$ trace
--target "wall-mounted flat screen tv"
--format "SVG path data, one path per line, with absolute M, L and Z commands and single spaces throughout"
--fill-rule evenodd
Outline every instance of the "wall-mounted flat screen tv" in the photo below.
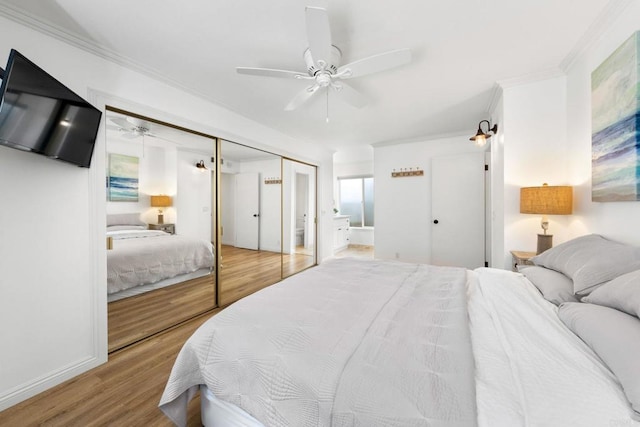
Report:
M 93 150 L 102 113 L 21 54 L 17 51 L 12 49 L 3 75 L 0 90 L 0 144 L 25 151 L 41 154 L 51 158 L 62 160 L 83 167 L 90 167 Z

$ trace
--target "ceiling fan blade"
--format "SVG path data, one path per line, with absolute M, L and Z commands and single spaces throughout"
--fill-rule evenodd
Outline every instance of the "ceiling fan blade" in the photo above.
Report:
M 124 118 L 116 117 L 111 117 L 110 120 L 120 128 L 128 129 L 131 128 L 132 124 Z
M 291 111 L 296 109 L 302 105 L 306 102 L 317 92 L 320 86 L 316 84 L 314 86 L 307 87 L 298 93 L 289 103 L 285 108 L 285 111 Z
M 288 71 L 284 70 L 261 68 L 237 67 L 236 69 L 237 73 L 242 74 L 260 76 L 268 77 L 287 78 L 304 78 L 309 76 L 302 72 Z
M 376 73 L 400 66 L 411 62 L 412 58 L 412 53 L 410 49 L 405 48 L 386 52 L 358 60 L 342 66 L 338 68 L 338 75 L 345 73 L 339 77 L 344 79 Z
M 361 108 L 369 103 L 369 99 L 363 94 L 344 82 L 340 82 L 335 84 L 332 86 L 336 91 L 341 99 L 351 105 L 357 108 Z
M 306 7 L 305 11 L 306 15 L 306 25 L 307 37 L 312 58 L 317 65 L 321 60 L 327 65 L 331 58 L 331 48 L 332 44 L 329 20 L 326 9 L 314 7 Z

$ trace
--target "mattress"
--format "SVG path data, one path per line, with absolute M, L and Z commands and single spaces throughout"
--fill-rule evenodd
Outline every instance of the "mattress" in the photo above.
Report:
M 154 283 L 203 269 L 214 269 L 214 257 L 212 244 L 206 241 L 178 235 L 173 235 L 157 230 L 125 230 L 108 232 L 107 235 L 113 238 L 113 249 L 107 251 L 107 281 L 108 295 L 142 285 Z
M 477 412 L 477 425 L 482 427 L 543 426 L 640 426 L 630 418 L 631 408 L 616 378 L 594 353 L 558 319 L 556 306 L 543 299 L 535 287 L 521 274 L 496 269 L 482 268 L 467 272 L 466 287 L 468 318 L 475 368 L 474 377 Z M 256 427 L 264 425 L 232 402 L 216 397 L 212 390 L 203 385 L 201 391 L 203 423 L 207 426 L 239 426 Z M 196 390 L 182 397 L 187 401 Z M 280 425 L 270 422 L 265 425 Z

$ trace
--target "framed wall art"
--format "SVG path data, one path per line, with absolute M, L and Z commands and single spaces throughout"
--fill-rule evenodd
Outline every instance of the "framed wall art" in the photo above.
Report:
M 592 200 L 598 202 L 631 201 L 640 200 L 640 135 L 639 131 L 640 117 L 640 31 L 634 34 L 616 50 L 598 67 L 592 72 L 591 79 L 592 107 Z
M 113 153 L 109 153 L 107 177 L 107 190 L 108 200 L 111 201 L 137 202 L 139 195 L 139 158 L 137 157 Z

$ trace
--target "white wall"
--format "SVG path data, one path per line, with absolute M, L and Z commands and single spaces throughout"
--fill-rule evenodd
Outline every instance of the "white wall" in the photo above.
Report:
M 213 194 L 211 186 L 211 174 L 215 172 L 210 162 L 206 162 L 207 170 L 194 167 L 198 161 L 211 158 L 211 153 L 206 154 L 188 151 L 178 150 L 174 168 L 177 172 L 177 191 L 174 197 L 174 204 L 177 217 L 175 224 L 177 234 L 207 241 L 211 235 L 212 223 L 212 208 Z
M 546 182 L 550 185 L 569 185 L 568 154 L 566 147 L 566 79 L 563 75 L 536 82 L 503 88 L 503 116 L 497 141 L 503 155 L 503 192 L 494 192 L 493 197 L 498 199 L 502 197 L 504 225 L 504 247 L 502 266 L 498 256 L 494 261 L 494 266 L 501 268 L 510 268 L 511 264 L 510 250 L 536 251 L 537 233 L 542 233 L 540 222 L 541 216 L 520 214 L 519 209 L 520 187 L 539 186 Z M 550 225 L 549 233 L 554 235 L 554 245 L 567 239 L 566 227 L 568 216 L 549 216 Z M 493 230 L 501 228 L 499 223 Z
M 610 238 L 640 246 L 640 202 L 619 202 L 597 203 L 591 201 L 591 93 L 590 80 L 591 72 L 601 64 L 606 58 L 635 32 L 640 29 L 640 2 L 629 2 L 628 6 L 610 26 L 590 46 L 569 68 L 567 78 L 567 136 L 569 157 L 568 161 L 569 172 L 568 179 L 574 187 L 574 212 L 569 221 L 568 237 L 574 237 L 588 233 L 598 233 Z
M 504 268 L 510 268 L 511 262 L 510 250 L 522 250 L 535 251 L 537 234 L 541 231 L 540 216 L 519 214 L 519 188 L 523 186 L 538 186 L 545 182 L 551 185 L 572 185 L 574 189 L 574 214 L 565 216 L 549 216 L 550 224 L 549 232 L 554 235 L 554 245 L 584 234 L 598 233 L 619 241 L 640 245 L 640 202 L 626 202 L 593 203 L 591 199 L 591 72 L 640 27 L 637 18 L 640 14 L 640 2 L 628 2 L 625 9 L 594 36 L 589 44 L 576 55 L 568 66 L 566 75 L 560 75 L 539 81 L 503 87 L 501 101 L 493 113 L 501 125 L 501 134 L 492 147 L 492 158 L 497 165 L 503 164 L 503 176 L 494 180 L 492 189 L 499 190 L 501 177 L 504 181 L 503 192 L 494 192 L 494 206 L 493 253 L 496 258 L 502 253 Z
M 409 262 L 429 263 L 431 259 L 431 161 L 432 157 L 485 150 L 470 143 L 468 135 L 424 141 L 374 147 L 375 213 L 375 257 L 383 259 L 396 259 Z M 417 167 L 424 170 L 424 176 L 403 178 L 391 178 L 392 170 Z
M 35 155 L 0 146 L 0 192 L 3 198 L 3 207 L 0 211 L 0 296 L 0 342 L 6 343 L 0 347 L 0 410 L 14 404 L 106 361 L 107 355 L 106 248 L 104 234 L 106 211 L 105 171 L 106 163 L 104 120 L 97 139 L 91 169 L 83 169 Z M 187 128 L 308 161 L 320 166 L 321 238 L 328 243 L 321 245 L 320 259 L 330 255 L 331 239 L 332 164 L 331 154 L 326 149 L 295 140 L 204 100 L 134 71 L 125 68 L 0 16 L 0 58 L 7 58 L 11 47 L 16 49 L 103 111 L 106 104 Z

